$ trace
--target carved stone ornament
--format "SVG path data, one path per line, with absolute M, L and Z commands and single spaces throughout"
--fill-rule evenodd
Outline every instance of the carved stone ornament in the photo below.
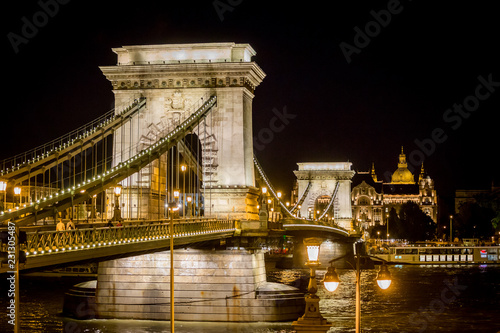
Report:
M 177 90 L 172 95 L 172 97 L 166 99 L 165 106 L 166 111 L 179 110 L 185 110 L 190 104 L 190 99 L 184 98 L 184 97 L 181 91 Z

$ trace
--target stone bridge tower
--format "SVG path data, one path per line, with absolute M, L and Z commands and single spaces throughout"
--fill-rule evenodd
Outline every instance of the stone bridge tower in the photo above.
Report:
M 293 171 L 297 178 L 299 201 L 307 189 L 306 196 L 301 206 L 300 213 L 301 217 L 317 218 L 322 215 L 324 211 L 328 206 L 338 182 L 339 185 L 338 192 L 332 204 L 324 216 L 323 220 L 333 221 L 345 229 L 350 230 L 352 219 L 351 196 L 351 180 L 355 173 L 351 168 L 352 163 L 346 162 L 321 162 L 317 163 L 298 163 L 298 170 Z M 311 184 L 309 189 L 307 187 Z
M 199 44 L 184 44 L 128 46 L 112 49 L 118 56 L 117 66 L 101 66 L 102 72 L 111 83 L 115 97 L 115 108 L 118 112 L 140 96 L 146 97 L 147 106 L 145 111 L 127 125 L 117 129 L 114 138 L 114 165 L 126 159 L 150 144 L 172 129 L 194 112 L 200 99 L 212 95 L 217 95 L 217 105 L 201 125 L 193 131 L 200 141 L 202 159 L 202 176 L 205 205 L 205 215 L 222 215 L 240 219 L 257 219 L 257 200 L 258 192 L 255 186 L 253 158 L 252 119 L 252 102 L 255 89 L 266 75 L 252 59 L 256 53 L 249 44 L 223 43 L 203 43 Z M 141 187 L 141 197 L 148 196 L 142 202 L 147 205 L 147 198 L 163 201 L 166 193 L 166 171 L 165 167 L 166 156 L 152 163 L 151 171 L 140 172 L 123 183 L 124 190 Z M 138 190 L 134 205 L 140 206 L 141 199 Z M 153 195 L 146 196 L 149 188 Z

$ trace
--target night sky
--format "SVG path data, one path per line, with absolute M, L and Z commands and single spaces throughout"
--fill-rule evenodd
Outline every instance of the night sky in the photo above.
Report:
M 289 123 L 255 153 L 277 188 L 288 191 L 291 187 L 297 162 L 320 161 L 351 161 L 354 170 L 367 171 L 374 162 L 379 179 L 395 170 L 402 145 L 413 168 L 420 169 L 420 161 L 424 158 L 426 171 L 435 181 L 439 196 L 450 197 L 456 188 L 488 188 L 493 180 L 499 180 L 498 153 L 499 149 L 498 116 L 500 101 L 499 40 L 500 22 L 494 2 L 464 1 L 439 4 L 435 1 L 356 1 L 312 2 L 229 0 L 205 1 L 60 1 L 58 8 L 54 7 L 55 0 L 4 2 L 3 35 L 3 100 L 0 159 L 22 152 L 62 135 L 112 109 L 114 102 L 110 85 L 97 66 L 116 64 L 116 56 L 110 49 L 124 45 L 217 42 L 248 43 L 258 52 L 254 59 L 267 75 L 262 84 L 256 89 L 254 103 L 254 136 L 267 127 L 275 112 L 287 111 Z M 35 31 L 24 26 L 38 23 Z

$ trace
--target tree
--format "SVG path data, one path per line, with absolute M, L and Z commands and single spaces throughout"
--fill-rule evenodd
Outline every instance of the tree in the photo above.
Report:
M 406 239 L 411 242 L 428 240 L 433 239 L 436 229 L 436 225 L 432 219 L 422 211 L 418 205 L 412 202 L 407 202 L 402 205 L 399 212 L 399 216 L 401 237 Z
M 477 202 L 464 202 L 459 208 L 459 212 L 454 219 L 454 227 L 457 231 L 458 237 L 463 238 L 479 238 L 488 239 L 494 232 L 494 223 L 496 216 L 496 212 L 489 208 L 482 206 Z

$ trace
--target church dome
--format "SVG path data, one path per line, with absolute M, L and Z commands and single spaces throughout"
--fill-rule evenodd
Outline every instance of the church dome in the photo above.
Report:
M 399 168 L 393 173 L 391 181 L 393 183 L 415 183 L 413 174 L 406 168 Z
M 391 179 L 391 183 L 408 184 L 415 184 L 414 176 L 413 175 L 409 170 L 407 166 L 406 157 L 406 156 L 403 151 L 403 147 L 402 147 L 400 156 L 399 157 L 398 169 L 394 172 Z

